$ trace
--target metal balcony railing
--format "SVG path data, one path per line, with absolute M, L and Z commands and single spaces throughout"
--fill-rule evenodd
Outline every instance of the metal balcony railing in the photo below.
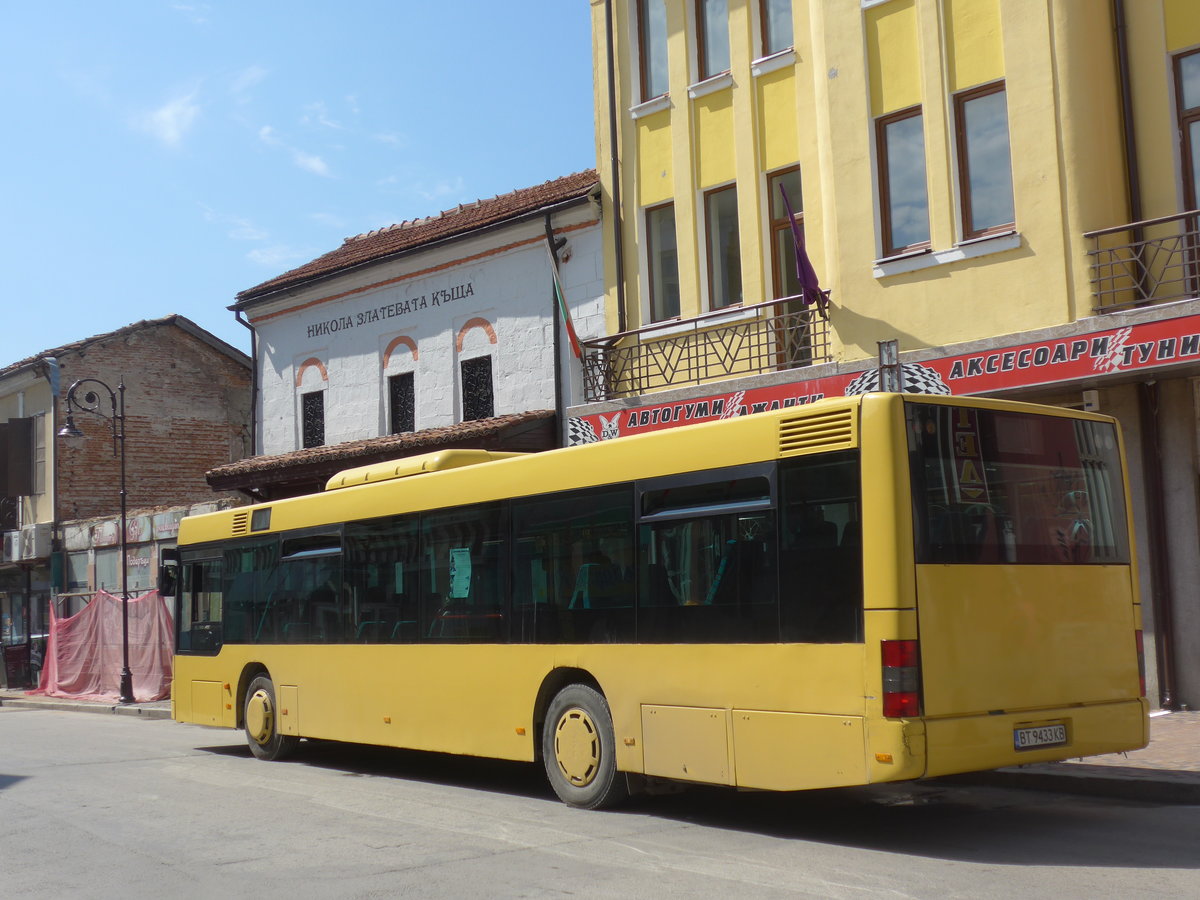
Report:
M 791 369 L 829 361 L 829 324 L 812 308 L 804 308 L 795 295 L 747 307 L 726 308 L 689 319 L 660 322 L 642 328 L 583 342 L 584 389 L 587 401 L 596 401 L 739 376 Z
M 1200 282 L 1200 209 L 1085 233 L 1084 237 L 1090 241 L 1090 272 L 1095 312 L 1104 313 L 1187 298 L 1196 297 Z

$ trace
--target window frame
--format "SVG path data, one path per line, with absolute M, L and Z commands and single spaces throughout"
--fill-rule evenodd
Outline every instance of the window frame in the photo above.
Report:
M 703 203 L 705 230 L 705 239 L 709 308 L 711 310 L 725 309 L 742 305 L 743 299 L 741 288 L 742 264 L 740 238 L 740 223 L 738 219 L 737 182 L 703 191 Z M 714 219 L 711 204 L 718 195 L 732 192 L 734 203 L 735 245 L 737 252 L 737 299 L 728 299 L 722 303 L 717 302 L 714 261 L 718 249 L 724 250 L 724 246 L 717 247 L 713 238 L 720 238 L 721 234 L 715 234 L 713 229 Z
M 761 48 L 762 57 L 771 56 L 795 48 L 794 23 L 791 38 L 793 39 L 787 45 L 775 46 L 772 38 L 770 10 L 771 0 L 759 0 L 758 5 Z M 791 0 L 787 0 L 789 13 L 793 12 Z
M 1011 132 L 1008 125 L 1006 80 L 1002 79 L 958 92 L 953 97 L 953 103 L 956 155 L 958 170 L 959 207 L 962 218 L 961 228 L 963 240 L 970 240 L 997 234 L 1009 233 L 1015 230 L 1016 207 L 1013 189 Z M 1010 199 L 1012 200 L 1013 216 L 1011 221 L 995 224 L 980 228 L 975 227 L 966 123 L 966 106 L 972 102 L 998 93 L 1005 95 L 1005 131 L 1008 138 L 1007 146 L 1008 154 Z
M 300 396 L 300 441 L 302 449 L 308 449 L 325 445 L 326 420 L 324 399 L 325 389 L 319 389 L 314 391 L 302 392 Z M 310 431 L 308 408 L 311 398 L 319 399 L 320 411 L 319 434 L 316 430 L 315 424 Z
M 460 390 L 462 421 L 476 421 L 494 417 L 496 404 L 495 389 L 495 369 L 491 354 L 482 355 L 460 360 Z M 468 415 L 468 395 L 467 391 L 468 371 L 469 366 L 479 368 L 481 373 L 486 367 L 488 381 L 488 401 L 486 405 L 487 414 Z M 472 412 L 477 412 L 472 399 Z M 486 360 L 486 366 L 481 363 Z
M 791 222 L 785 210 L 781 210 L 781 214 L 777 219 L 773 213 L 775 206 L 779 180 L 793 173 L 800 176 L 800 196 L 789 198 L 797 224 L 803 232 L 805 221 L 802 198 L 803 182 L 800 165 L 796 165 L 766 173 L 768 197 L 767 207 L 768 225 L 768 237 L 772 270 L 772 278 L 773 300 L 797 295 L 788 292 L 784 282 L 787 260 L 779 257 L 779 233 L 786 232 L 791 238 Z M 793 252 L 791 272 L 795 271 L 795 260 Z M 798 283 L 798 276 L 792 275 Z M 795 207 L 799 200 L 799 210 Z
M 414 432 L 416 419 L 415 398 L 415 372 L 409 371 L 387 376 L 388 398 L 388 433 L 393 435 Z M 398 408 L 396 393 L 396 386 L 406 382 L 410 402 L 410 406 L 404 422 L 398 423 Z M 405 425 L 409 427 L 398 427 Z
M 648 281 L 647 297 L 650 322 L 655 323 L 682 318 L 681 298 L 678 294 L 680 285 L 679 279 L 677 222 L 675 214 L 675 202 L 671 200 L 667 202 L 644 208 L 644 220 L 646 231 L 646 265 Z M 655 214 L 670 210 L 671 224 L 671 233 L 675 235 L 673 270 L 677 295 L 676 300 L 677 308 L 670 315 L 660 315 L 656 303 L 663 298 L 656 298 L 655 284 L 657 280 L 656 273 L 661 273 L 662 267 L 657 265 L 659 250 L 655 237 L 657 230 L 652 224 L 652 218 Z
M 666 0 L 637 0 L 636 12 L 638 17 L 636 22 L 638 47 L 639 84 L 641 100 L 645 102 L 669 94 L 669 60 L 667 66 L 667 83 L 661 91 L 654 91 L 651 83 L 652 75 L 651 55 L 655 52 L 661 53 L 666 61 L 667 45 L 665 37 L 660 47 L 652 44 L 648 20 L 650 2 L 662 5 L 664 20 L 666 15 Z
M 1182 199 L 1186 211 L 1200 208 L 1200 191 L 1197 187 L 1196 171 L 1200 166 L 1200 143 L 1193 145 L 1190 134 L 1190 126 L 1200 124 L 1200 104 L 1189 107 L 1185 106 L 1185 96 L 1183 76 L 1183 61 L 1190 57 L 1200 56 L 1200 48 L 1172 55 L 1172 74 L 1176 100 L 1175 107 L 1177 127 L 1179 131 L 1180 149 L 1180 175 L 1183 190 Z
M 928 176 L 925 153 L 923 105 L 919 104 L 875 118 L 876 162 L 878 185 L 880 224 L 881 256 L 885 258 L 930 248 Z M 889 168 L 892 157 L 888 146 L 887 127 L 913 118 L 920 118 L 922 138 L 922 166 L 927 236 L 925 240 L 909 244 L 899 244 L 894 240 L 891 180 Z
M 716 0 L 724 4 L 723 32 L 720 26 L 710 20 L 708 5 L 713 0 L 695 0 L 697 68 L 698 81 L 703 81 L 729 72 L 731 68 L 731 59 L 732 47 L 729 32 L 729 0 Z M 712 69 L 710 63 L 713 46 L 709 39 L 723 34 L 724 44 L 724 55 L 728 64 L 721 69 Z

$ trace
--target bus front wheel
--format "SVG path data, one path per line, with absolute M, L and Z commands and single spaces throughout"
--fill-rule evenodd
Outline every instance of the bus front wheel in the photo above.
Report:
M 548 778 L 555 792 L 564 803 L 575 808 L 588 809 L 611 808 L 624 800 L 628 794 L 626 777 L 616 770 L 614 733 L 610 710 L 604 696 L 594 689 L 583 684 L 572 684 L 564 688 L 555 696 L 548 709 L 542 736 L 542 754 Z
M 285 758 L 294 750 L 299 741 L 298 737 L 280 734 L 278 728 L 278 710 L 274 685 L 267 675 L 259 675 L 252 680 L 247 691 L 244 709 L 244 722 L 248 745 L 254 756 L 264 760 L 277 760 Z

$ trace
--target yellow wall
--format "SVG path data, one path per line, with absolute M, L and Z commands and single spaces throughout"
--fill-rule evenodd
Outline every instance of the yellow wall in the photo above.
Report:
M 1086 231 L 1127 224 L 1130 214 L 1110 5 L 1090 0 L 893 0 L 869 8 L 838 0 L 794 0 L 795 54 L 781 69 L 756 71 L 757 3 L 730 0 L 732 83 L 707 96 L 689 97 L 694 56 L 694 3 L 669 0 L 670 101 L 667 110 L 634 119 L 636 62 L 630 47 L 632 0 L 616 0 L 620 136 L 629 328 L 644 326 L 639 228 L 644 205 L 675 199 L 684 317 L 708 310 L 702 275 L 706 259 L 700 197 L 705 187 L 737 181 L 745 304 L 769 300 L 766 173 L 800 164 L 808 250 L 823 286 L 832 290 L 832 348 L 835 358 L 847 361 L 875 356 L 877 341 L 898 338 L 902 351 L 945 345 L 1064 324 L 1093 313 Z M 1200 4 L 1190 0 L 1142 0 L 1125 4 L 1133 78 L 1133 106 L 1145 218 L 1180 212 L 1180 179 L 1169 55 L 1200 44 Z M 955 92 L 1001 79 L 1005 80 L 1017 238 L 963 243 L 952 105 Z M 923 112 L 931 250 L 910 272 L 876 264 L 880 245 L 875 165 L 875 117 L 918 104 Z M 611 186 L 604 88 L 597 90 L 601 176 Z M 597 62 L 604 60 L 603 2 L 594 0 Z M 615 285 L 610 287 L 610 327 L 616 326 Z

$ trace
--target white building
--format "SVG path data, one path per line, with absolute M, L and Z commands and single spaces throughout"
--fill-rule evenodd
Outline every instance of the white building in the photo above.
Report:
M 328 476 L 342 469 L 448 446 L 477 446 L 492 449 L 545 449 L 562 444 L 562 408 L 583 401 L 582 375 L 554 290 L 552 250 L 557 256 L 562 293 L 579 338 L 603 335 L 603 271 L 596 173 L 590 170 L 348 239 L 337 249 L 305 265 L 239 294 L 233 309 L 254 331 L 256 447 L 260 456 L 212 471 L 209 484 L 269 499 L 321 488 Z

